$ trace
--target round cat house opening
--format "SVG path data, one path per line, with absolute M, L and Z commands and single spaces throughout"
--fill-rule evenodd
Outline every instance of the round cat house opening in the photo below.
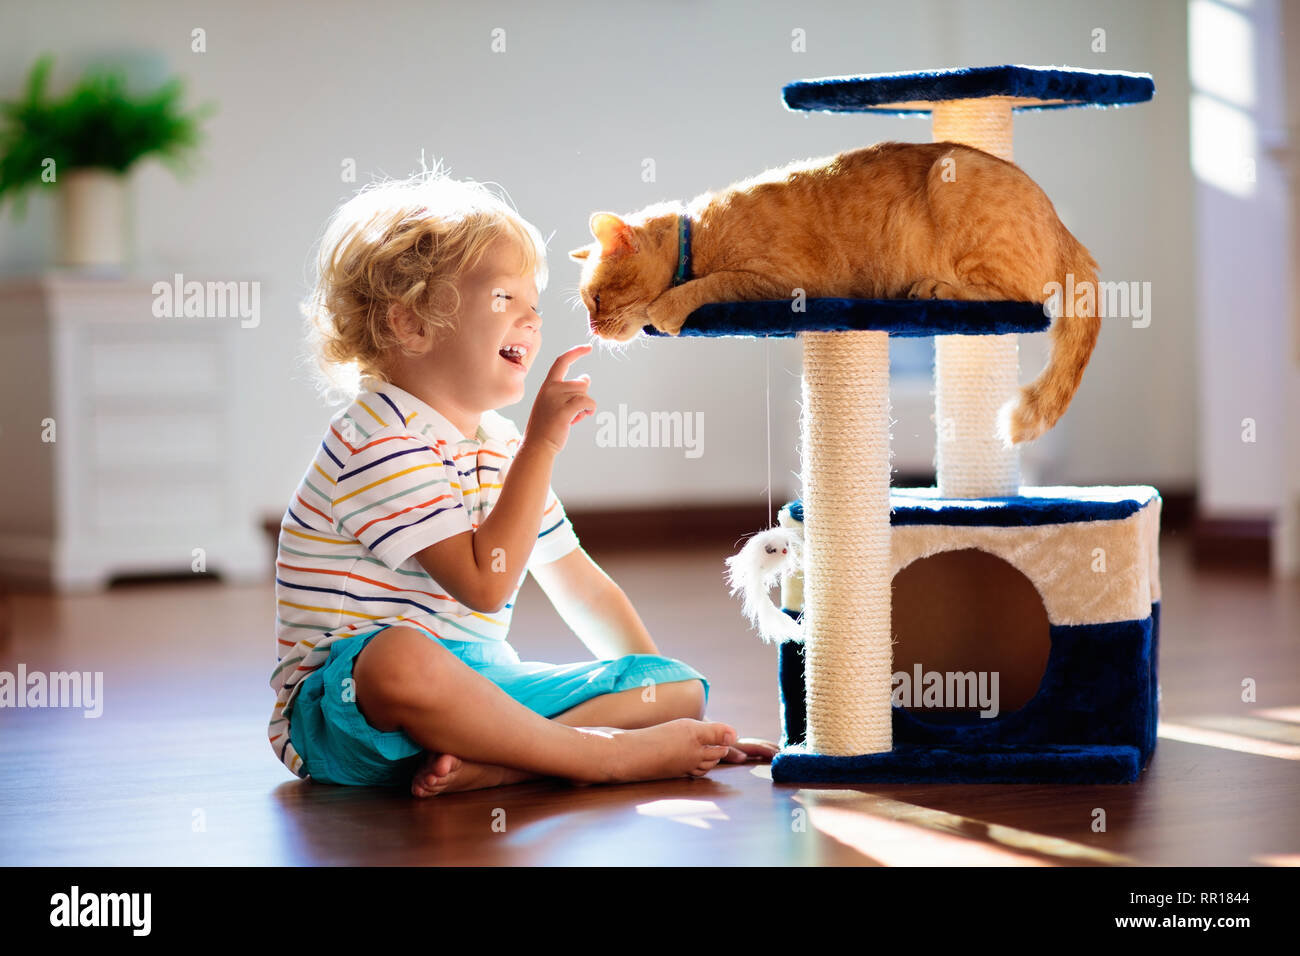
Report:
M 921 720 L 939 723 L 966 723 L 992 719 L 1021 708 L 1038 693 L 1051 648 L 1049 619 L 1042 598 L 1030 580 L 1010 563 L 984 550 L 968 548 L 933 555 L 913 561 L 894 576 L 892 598 L 893 671 L 893 701 Z

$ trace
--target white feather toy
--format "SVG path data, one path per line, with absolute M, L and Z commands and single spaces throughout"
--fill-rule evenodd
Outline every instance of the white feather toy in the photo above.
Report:
M 777 526 L 754 534 L 738 553 L 726 559 L 728 581 L 732 597 L 741 592 L 743 613 L 758 630 L 762 639 L 769 643 L 779 640 L 803 641 L 802 626 L 780 608 L 770 597 L 770 588 L 780 583 L 781 576 L 801 568 L 802 538 L 798 530 Z

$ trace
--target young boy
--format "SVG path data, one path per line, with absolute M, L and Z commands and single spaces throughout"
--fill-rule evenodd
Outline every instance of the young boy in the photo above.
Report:
M 298 776 L 350 785 L 407 785 L 419 797 L 554 776 L 582 784 L 704 775 L 719 762 L 772 757 L 776 745 L 737 736 L 727 724 L 703 721 L 709 682 L 684 662 L 661 656 L 623 591 L 585 554 L 550 483 L 552 467 L 574 424 L 594 412 L 587 374 L 569 380 L 564 373 L 591 345 L 574 346 L 555 361 L 540 388 L 524 434 L 494 409 L 517 403 L 542 339 L 537 287 L 547 281 L 541 234 L 484 187 L 436 175 L 366 188 L 336 211 L 321 242 L 316 288 L 305 308 L 323 370 L 350 368 L 360 375 L 358 397 L 334 418 L 283 519 L 277 564 L 277 667 L 270 682 L 278 694 L 268 733 L 277 756 Z M 506 639 L 515 597 L 529 569 L 559 612 L 599 660 L 566 665 L 522 661 Z

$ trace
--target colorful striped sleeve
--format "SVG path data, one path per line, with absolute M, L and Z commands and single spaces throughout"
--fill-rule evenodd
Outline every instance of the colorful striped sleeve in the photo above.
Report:
M 552 562 L 568 554 L 578 547 L 580 543 L 562 504 L 556 495 L 553 488 L 548 486 L 547 504 L 543 516 L 537 542 L 534 547 L 528 563 L 528 568 Z
M 372 434 L 344 460 L 334 491 L 333 516 L 336 532 L 356 538 L 389 568 L 395 570 L 419 551 L 449 537 L 472 530 L 469 514 L 465 508 L 455 466 L 441 441 L 435 443 L 398 429 L 383 429 Z

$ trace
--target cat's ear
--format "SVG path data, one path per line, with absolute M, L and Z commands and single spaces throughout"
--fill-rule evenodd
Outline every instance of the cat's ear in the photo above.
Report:
M 572 259 L 576 261 L 586 260 L 589 256 L 591 250 L 587 247 L 581 247 L 581 248 L 570 251 L 568 255 Z
M 589 224 L 593 236 L 601 243 L 601 258 L 611 258 L 626 254 L 635 253 L 637 249 L 632 228 L 614 213 L 598 212 L 591 216 Z

